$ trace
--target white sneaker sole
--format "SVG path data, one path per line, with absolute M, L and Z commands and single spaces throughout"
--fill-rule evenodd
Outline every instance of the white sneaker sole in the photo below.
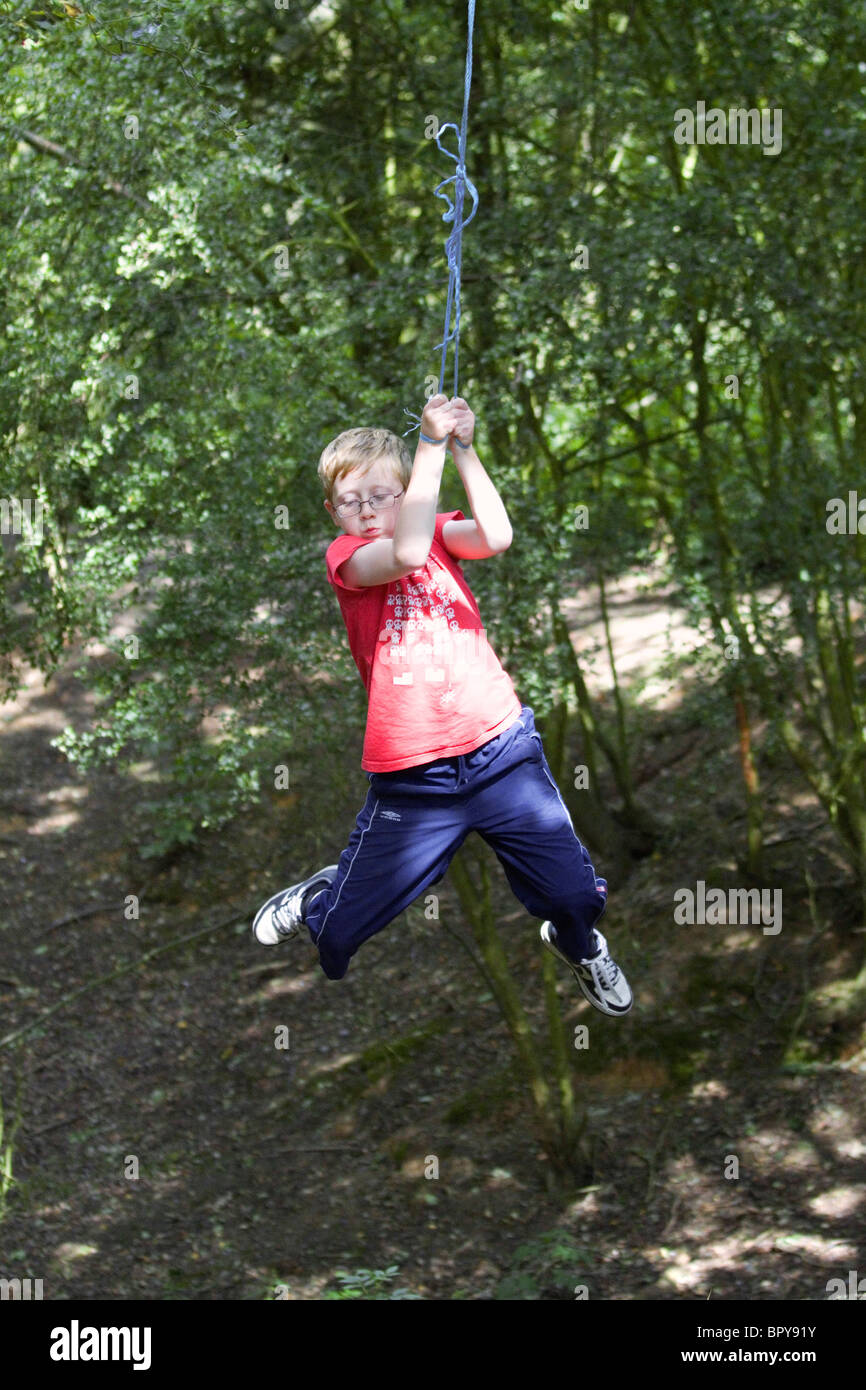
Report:
M 301 924 L 297 924 L 286 930 L 279 930 L 273 921 L 273 910 L 291 894 L 308 889 L 318 880 L 322 885 L 313 896 L 330 886 L 336 876 L 338 867 L 335 863 L 328 866 L 300 882 L 280 891 L 267 900 L 258 911 L 253 921 L 251 930 L 254 938 L 259 944 L 270 947 L 289 941 L 300 935 Z
M 556 946 L 554 937 L 555 929 L 552 923 L 545 921 L 540 928 L 540 935 L 544 945 L 564 963 L 572 972 L 586 999 L 599 1011 L 613 1017 L 620 1017 L 630 1012 L 633 1005 L 633 995 L 628 1002 L 624 1007 L 611 1007 L 605 1000 L 594 995 L 580 973 L 577 963 L 571 960 Z M 624 984 L 629 988 L 621 970 L 620 975 Z

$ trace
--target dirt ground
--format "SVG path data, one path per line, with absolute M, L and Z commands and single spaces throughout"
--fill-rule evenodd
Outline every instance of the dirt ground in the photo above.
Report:
M 141 782 L 108 771 L 83 779 L 49 743 L 66 724 L 86 725 L 93 702 L 74 675 L 75 653 L 48 686 L 32 671 L 18 700 L 0 708 L 0 1040 L 42 1022 L 0 1048 L 0 1093 L 13 1152 L 5 1218 L 0 1223 L 0 1277 L 43 1278 L 45 1299 L 260 1300 L 321 1298 L 340 1289 L 337 1271 L 397 1269 L 368 1290 L 369 1297 L 573 1299 L 581 1286 L 590 1299 L 827 1300 L 827 1281 L 866 1267 L 866 1056 L 862 1018 L 837 1018 L 808 997 L 856 974 L 866 945 L 838 855 L 808 791 L 787 766 L 762 768 L 772 882 L 784 889 L 784 928 L 771 936 L 758 925 L 675 925 L 672 894 L 680 885 L 736 883 L 746 818 L 733 723 L 722 740 L 693 703 L 685 675 L 670 680 L 657 670 L 669 644 L 695 642 L 673 604 L 625 583 L 610 594 L 621 680 L 641 683 L 645 725 L 636 774 L 640 797 L 665 824 L 663 844 L 611 892 L 604 931 L 637 996 L 627 1019 L 606 1019 L 586 1004 L 566 970 L 559 986 L 567 1028 L 589 1024 L 590 1048 L 572 1054 L 578 1098 L 587 1108 L 597 1161 L 592 1183 L 563 1195 L 552 1180 L 498 1008 L 456 940 L 463 923 L 450 879 L 439 885 L 440 922 L 426 920 L 419 902 L 362 949 L 343 982 L 328 982 L 303 939 L 269 951 L 252 943 L 248 921 L 263 897 L 340 856 L 368 787 L 360 766 L 345 795 L 320 802 L 315 749 L 295 797 L 272 799 L 200 845 L 155 862 L 141 860 L 130 828 L 143 793 Z M 491 855 L 501 930 L 528 1011 L 544 1030 L 539 925 L 524 913 Z M 578 651 L 598 638 L 597 615 L 579 594 L 569 612 Z M 602 656 L 592 666 L 591 686 L 611 714 L 608 669 Z M 141 894 L 139 919 L 125 915 L 126 895 Z M 804 873 L 815 883 L 810 911 Z

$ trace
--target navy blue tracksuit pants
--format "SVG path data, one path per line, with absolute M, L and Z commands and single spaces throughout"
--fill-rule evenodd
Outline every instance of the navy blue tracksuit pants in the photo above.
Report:
M 386 773 L 367 773 L 370 787 L 332 885 L 313 898 L 305 919 L 327 978 L 341 979 L 361 944 L 386 926 L 431 885 L 443 879 L 451 859 L 472 829 L 492 847 L 504 868 L 510 887 L 531 916 L 550 920 L 557 930 L 558 946 L 574 961 L 596 953 L 591 930 L 606 909 L 607 881 L 596 876 L 588 854 L 576 836 L 571 819 L 548 766 L 531 707 L 522 704 L 520 717 L 501 734 L 469 753 Z

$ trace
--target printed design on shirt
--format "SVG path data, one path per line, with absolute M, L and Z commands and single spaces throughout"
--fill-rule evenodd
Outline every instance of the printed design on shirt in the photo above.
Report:
M 436 579 L 425 565 L 429 581 L 413 583 L 411 579 L 425 571 L 415 571 L 403 581 L 394 581 L 394 591 L 389 593 L 385 605 L 386 616 L 378 638 L 383 645 L 381 660 L 392 669 L 392 680 L 395 685 L 410 686 L 420 682 L 441 686 L 440 704 L 444 707 L 454 702 L 456 694 L 451 681 L 464 677 L 471 664 L 486 660 L 486 634 L 484 628 L 461 627 L 458 615 L 458 605 L 466 605 L 466 597 L 457 587 L 446 570 L 440 565 L 441 577 Z

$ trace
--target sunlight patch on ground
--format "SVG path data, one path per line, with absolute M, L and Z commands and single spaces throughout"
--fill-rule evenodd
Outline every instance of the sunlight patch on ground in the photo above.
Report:
M 309 1079 L 338 1070 L 359 1060 L 362 1054 L 356 1051 L 339 1054 L 309 1069 L 306 1074 Z
M 28 833 L 32 835 L 40 835 L 67 830 L 82 819 L 78 811 L 56 811 L 50 815 L 31 822 Z
M 37 803 L 45 801 L 59 803 L 59 808 L 44 816 L 30 821 L 28 827 L 28 833 L 32 835 L 40 835 L 67 829 L 81 820 L 81 811 L 67 808 L 65 802 L 84 802 L 88 795 L 88 788 L 85 784 L 80 786 L 55 788 L 34 799 Z
M 21 689 L 15 699 L 0 707 L 2 711 L 0 718 L 3 725 L 8 725 L 17 720 L 33 699 L 42 697 L 46 692 L 47 685 L 41 672 L 34 669 L 25 662 L 21 662 L 16 669 L 20 673 Z
M 816 1215 L 834 1218 L 848 1217 L 861 1207 L 866 1196 L 866 1185 L 839 1186 L 810 1200 L 808 1206 Z
M 716 1080 L 707 1080 L 694 1084 L 689 1093 L 690 1097 L 696 1099 L 729 1099 L 730 1092 L 725 1084 Z
M 682 705 L 684 684 L 697 675 L 693 663 L 688 660 L 709 648 L 717 648 L 719 670 L 729 662 L 714 636 L 695 627 L 686 608 L 679 599 L 676 591 L 665 581 L 659 565 L 635 569 L 605 584 L 610 630 L 618 678 L 624 686 L 643 681 L 647 682 L 634 696 L 637 703 L 668 713 Z M 575 594 L 564 599 L 561 604 L 588 685 L 592 691 L 609 690 L 612 684 L 597 584 L 582 585 Z M 788 618 L 788 602 L 774 596 L 770 589 L 760 589 L 755 594 L 767 630 Z M 802 653 L 802 642 L 796 635 L 778 641 L 777 652 L 798 660 Z M 658 670 L 673 658 L 678 668 L 673 676 L 660 675 Z M 863 607 L 852 603 L 852 617 L 859 617 Z
M 754 922 L 751 931 L 738 931 L 730 933 L 714 943 L 714 954 L 739 954 L 744 951 L 757 949 L 763 935 L 761 922 Z M 719 925 L 727 925 L 723 923 Z
M 59 733 L 67 726 L 68 720 L 58 709 L 38 710 L 28 711 L 25 706 L 18 714 L 4 715 L 4 733 L 13 730 L 17 732 L 31 729 L 48 730 Z M 42 698 L 43 692 L 34 692 L 33 699 Z M 21 694 L 11 707 L 21 704 Z M 29 705 L 30 699 L 25 703 Z
M 253 994 L 246 995 L 241 1002 L 248 1006 L 255 1004 L 263 999 L 270 1000 L 281 998 L 285 996 L 297 996 L 307 993 L 313 986 L 315 977 L 311 975 L 299 976 L 278 975 L 258 986 Z M 246 1036 L 259 1037 L 259 1022 L 254 1020 Z
M 217 705 L 202 718 L 199 726 L 206 742 L 211 743 L 216 743 L 225 738 L 225 721 L 232 716 L 232 706 L 225 703 Z
M 621 581 L 606 586 L 610 630 L 618 678 L 625 683 L 637 678 L 647 680 L 648 684 L 640 693 L 640 701 L 665 710 L 670 702 L 679 703 L 682 673 L 673 679 L 657 675 L 658 669 L 674 655 L 681 662 L 703 647 L 707 639 L 688 620 L 687 614 L 670 593 L 643 591 L 640 585 L 640 574 L 629 573 Z M 610 684 L 610 669 L 606 649 L 606 640 L 596 586 L 580 589 L 577 595 L 561 602 L 580 660 L 586 665 L 589 684 Z M 597 648 L 591 658 L 590 648 Z
M 812 1122 L 812 1131 L 819 1136 L 821 1144 L 831 1146 L 838 1156 L 850 1157 L 850 1146 L 854 1144 L 862 1148 L 862 1144 L 857 1134 L 853 1132 L 852 1120 L 847 1110 L 837 1103 L 832 1102 L 815 1110 Z
M 98 1253 L 98 1247 L 77 1242 L 66 1242 L 56 1247 L 53 1257 L 58 1263 L 63 1271 L 65 1277 L 68 1277 L 74 1262 Z
M 812 1264 L 833 1267 L 844 1261 L 853 1261 L 857 1256 L 856 1245 L 813 1235 L 791 1234 L 782 1229 L 771 1229 L 750 1240 L 739 1232 L 717 1241 L 702 1242 L 700 1257 L 693 1257 L 685 1250 L 662 1246 L 645 1249 L 644 1254 L 656 1264 L 663 1263 L 665 1267 L 660 1277 L 679 1291 L 705 1291 L 719 1272 L 742 1269 L 752 1255 L 764 1255 L 777 1251 L 785 1254 L 798 1253 Z M 815 1269 L 816 1297 L 824 1297 L 824 1270 Z M 776 1281 L 768 1279 L 761 1281 L 761 1288 L 771 1288 Z
M 35 729 L 48 729 L 59 733 L 69 724 L 68 716 L 58 707 L 59 701 L 56 689 L 42 673 L 20 659 L 15 663 L 21 679 L 21 687 L 14 699 L 0 705 L 0 728 L 4 733 Z M 89 708 L 95 710 L 98 698 L 93 691 L 80 691 L 77 697 Z M 70 661 L 77 653 L 77 649 L 69 648 L 64 654 Z M 52 708 L 39 710 L 39 701 L 49 701 Z
M 771 1248 L 786 1252 L 797 1251 L 815 1262 L 835 1264 L 842 1260 L 856 1260 L 858 1252 L 857 1244 L 822 1236 L 780 1231 L 774 1237 Z
M 160 774 L 155 764 L 152 760 L 146 760 L 131 765 L 129 770 L 131 775 L 141 782 L 158 782 L 160 779 Z
M 782 1133 L 777 1128 L 768 1128 L 751 1135 L 736 1147 L 746 1167 L 760 1175 L 774 1174 L 780 1169 L 789 1172 L 802 1172 L 821 1168 L 822 1160 L 809 1141 Z

